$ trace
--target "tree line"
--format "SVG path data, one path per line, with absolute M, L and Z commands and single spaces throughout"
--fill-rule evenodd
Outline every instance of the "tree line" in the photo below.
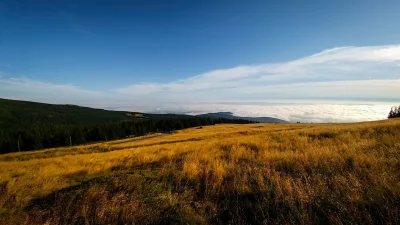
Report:
M 391 111 L 389 113 L 388 118 L 400 118 L 400 106 L 398 107 L 392 107 Z
M 60 125 L 38 124 L 33 124 L 24 128 L 6 130 L 0 128 L 0 154 L 12 152 L 25 151 L 64 146 L 77 145 L 102 141 L 109 141 L 134 136 L 139 136 L 154 132 L 169 132 L 182 129 L 207 125 L 212 125 L 222 123 L 234 123 L 239 124 L 254 123 L 248 120 L 238 119 L 212 118 L 203 117 L 184 117 L 180 118 L 174 118 L 155 121 L 156 120 L 130 121 L 110 122 L 110 123 L 94 125 Z

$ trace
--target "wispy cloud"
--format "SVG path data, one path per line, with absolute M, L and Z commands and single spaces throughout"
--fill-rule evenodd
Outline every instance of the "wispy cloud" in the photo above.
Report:
M 276 98 L 282 96 L 298 98 L 299 97 L 313 97 L 312 94 L 344 97 L 343 88 L 354 88 L 358 90 L 344 92 L 350 94 L 347 98 L 358 97 L 367 94 L 374 99 L 395 97 L 391 80 L 397 85 L 400 78 L 398 67 L 400 60 L 400 45 L 391 45 L 389 46 L 361 47 L 344 47 L 325 50 L 320 53 L 292 61 L 281 63 L 243 66 L 228 69 L 216 70 L 190 77 L 186 79 L 165 83 L 145 83 L 135 84 L 117 89 L 116 93 L 134 95 L 151 95 L 158 94 L 168 98 L 183 94 L 184 100 L 190 96 L 198 97 L 201 92 L 202 100 L 211 99 L 217 97 L 221 99 L 235 97 L 242 94 L 248 95 L 250 90 L 259 90 L 267 89 L 264 93 L 275 94 L 269 98 Z M 362 86 L 366 84 L 373 89 L 366 90 Z M 250 101 L 252 96 L 248 96 Z
M 40 101 L 52 103 L 71 103 L 78 104 L 87 103 L 90 101 L 98 100 L 107 95 L 103 93 L 95 91 L 86 90 L 73 85 L 63 84 L 55 84 L 37 81 L 32 80 L 27 78 L 8 78 L 0 77 L 0 95 L 4 97 L 29 100 L 36 101 Z
M 358 47 L 344 47 L 329 49 L 313 55 L 282 63 L 270 63 L 255 65 L 244 65 L 227 69 L 214 70 L 199 75 L 189 76 L 185 79 L 162 83 L 141 83 L 129 85 L 112 90 L 98 91 L 92 91 L 72 85 L 63 85 L 40 82 L 24 78 L 10 78 L 0 77 L 0 95 L 18 98 L 55 103 L 68 103 L 81 104 L 99 107 L 140 111 L 156 111 L 160 109 L 164 112 L 178 112 L 195 113 L 209 111 L 232 111 L 237 114 L 250 115 L 254 112 L 259 112 L 257 116 L 275 116 L 283 119 L 294 120 L 303 120 L 310 119 L 314 121 L 349 121 L 379 119 L 386 116 L 385 112 L 392 102 L 400 101 L 399 89 L 400 85 L 400 45 L 390 45 L 386 46 Z M 266 106 L 262 101 L 289 102 L 293 104 L 282 105 L 270 104 Z M 364 110 L 362 114 L 351 116 L 350 113 L 357 111 L 360 107 Z M 321 101 L 326 104 L 304 104 L 315 100 Z M 377 102 L 380 106 L 375 103 L 375 109 L 365 102 Z M 352 104 L 337 104 L 338 101 L 352 102 Z M 324 109 L 315 113 L 315 107 L 320 107 Z M 248 102 L 260 102 L 249 107 Z M 218 102 L 229 102 L 229 104 L 218 104 Z M 348 113 L 338 110 L 340 107 Z M 289 105 L 297 105 L 295 109 Z M 274 112 L 281 112 L 277 116 Z
M 331 100 L 329 99 L 368 100 L 390 100 L 388 99 L 396 100 L 400 99 L 399 91 L 398 90 L 400 86 L 400 79 L 386 79 L 384 80 L 364 80 L 317 82 L 295 83 L 286 84 L 249 87 L 239 87 L 238 89 L 243 95 L 255 97 L 256 96 L 260 97 L 265 96 L 275 96 L 288 99 L 324 99 Z

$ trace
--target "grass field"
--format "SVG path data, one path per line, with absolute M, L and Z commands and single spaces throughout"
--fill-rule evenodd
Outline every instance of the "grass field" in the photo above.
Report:
M 334 224 L 400 224 L 400 119 L 349 124 L 275 124 L 219 125 L 183 130 L 168 136 L 153 135 L 147 139 L 141 137 L 69 148 L 60 148 L 0 155 L 0 224 L 174 224 L 178 223 L 201 224 L 289 224 L 329 223 Z

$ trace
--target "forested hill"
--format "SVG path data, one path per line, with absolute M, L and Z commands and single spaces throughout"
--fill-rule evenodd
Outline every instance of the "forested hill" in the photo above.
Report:
M 215 118 L 183 115 L 163 114 L 145 114 L 132 112 L 112 111 L 83 107 L 72 105 L 56 105 L 0 99 L 0 153 L 32 150 L 63 146 L 76 145 L 94 142 L 113 140 L 134 136 L 139 136 L 154 132 L 168 132 L 186 128 L 223 123 L 251 123 L 251 121 L 239 119 Z
M 234 116 L 233 113 L 229 112 L 219 112 L 215 113 L 210 113 L 199 115 L 200 116 L 217 118 L 236 119 L 241 119 L 258 122 L 261 123 L 287 123 L 287 121 L 271 117 L 244 117 Z
M 179 118 L 184 117 L 183 115 L 163 114 L 146 114 L 135 112 L 115 111 L 85 107 L 74 105 L 59 105 L 22 101 L 3 99 L 0 98 L 0 128 L 5 129 L 13 129 L 27 126 L 28 125 L 40 125 L 44 124 L 53 125 L 78 125 L 99 124 L 122 121 L 141 121 L 147 119 L 157 120 L 164 119 Z

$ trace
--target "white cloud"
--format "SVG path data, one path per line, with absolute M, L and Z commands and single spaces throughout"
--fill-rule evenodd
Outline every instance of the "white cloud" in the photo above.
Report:
M 399 96 L 400 79 L 388 80 L 367 80 L 345 81 L 318 82 L 296 83 L 292 84 L 272 85 L 252 87 L 237 87 L 238 91 L 244 95 L 249 95 L 253 97 L 257 94 L 257 96 L 279 96 L 282 98 L 291 98 L 324 99 L 351 99 L 355 100 L 360 99 L 399 99 L 400 95 Z
M 295 122 L 299 121 L 304 122 L 344 122 L 367 121 L 385 119 L 391 107 L 391 103 L 386 103 L 370 104 L 366 103 L 358 104 L 340 104 L 336 103 L 332 104 L 314 103 L 298 103 L 294 102 L 287 103 L 261 103 L 249 104 L 245 103 L 239 104 L 220 103 L 204 104 L 189 104 L 182 106 L 173 105 L 167 106 L 163 109 L 158 109 L 158 111 L 170 113 L 179 112 L 184 112 L 191 115 L 204 114 L 202 113 L 228 111 L 237 116 L 252 117 L 261 117 L 266 116 L 278 118 L 288 121 Z
M 0 95 L 4 97 L 15 99 L 23 99 L 27 100 L 61 104 L 62 103 L 70 103 L 79 104 L 86 103 L 93 100 L 98 99 L 105 96 L 105 94 L 100 92 L 82 89 L 73 85 L 57 84 L 53 84 L 44 82 L 36 81 L 25 78 L 8 78 L 0 77 Z
M 209 90 L 222 90 L 217 94 L 228 97 L 232 94 L 233 89 L 236 95 L 242 89 L 244 90 L 254 88 L 259 89 L 266 86 L 301 83 L 301 85 L 314 82 L 356 81 L 365 82 L 365 80 L 377 80 L 400 79 L 400 74 L 398 71 L 398 65 L 400 61 L 400 45 L 392 45 L 390 46 L 360 47 L 346 47 L 330 49 L 314 55 L 291 61 L 282 63 L 242 66 L 228 69 L 216 70 L 190 77 L 186 79 L 167 83 L 147 83 L 135 84 L 115 90 L 121 94 L 137 95 L 162 94 L 162 96 L 186 93 L 190 95 L 194 92 L 203 92 L 205 98 L 211 98 Z M 302 93 L 291 93 L 295 97 Z M 380 93 L 376 93 L 378 98 Z
M 137 111 L 176 112 L 194 113 L 215 111 L 231 111 L 239 115 L 273 116 L 292 121 L 354 121 L 378 119 L 386 117 L 386 112 L 394 102 L 400 101 L 399 89 L 400 85 L 400 45 L 390 45 L 386 46 L 358 47 L 344 47 L 329 49 L 313 55 L 282 63 L 269 63 L 257 65 L 243 65 L 234 68 L 215 70 L 183 79 L 164 83 L 142 83 L 134 84 L 112 90 L 98 91 L 91 91 L 72 85 L 60 85 L 35 81 L 24 78 L 8 78 L 0 77 L 0 95 L 4 97 L 9 96 L 16 98 L 54 103 L 69 103 L 116 109 Z M 316 100 L 322 101 L 317 104 L 305 103 Z M 338 102 L 351 101 L 351 104 L 338 104 Z M 288 104 L 276 104 L 276 102 L 285 102 Z M 275 101 L 264 105 L 265 101 Z M 367 101 L 376 103 L 366 105 Z M 258 102 L 253 105 L 248 102 Z M 227 104 L 218 104 L 223 101 Z M 361 108 L 363 113 L 359 113 Z

